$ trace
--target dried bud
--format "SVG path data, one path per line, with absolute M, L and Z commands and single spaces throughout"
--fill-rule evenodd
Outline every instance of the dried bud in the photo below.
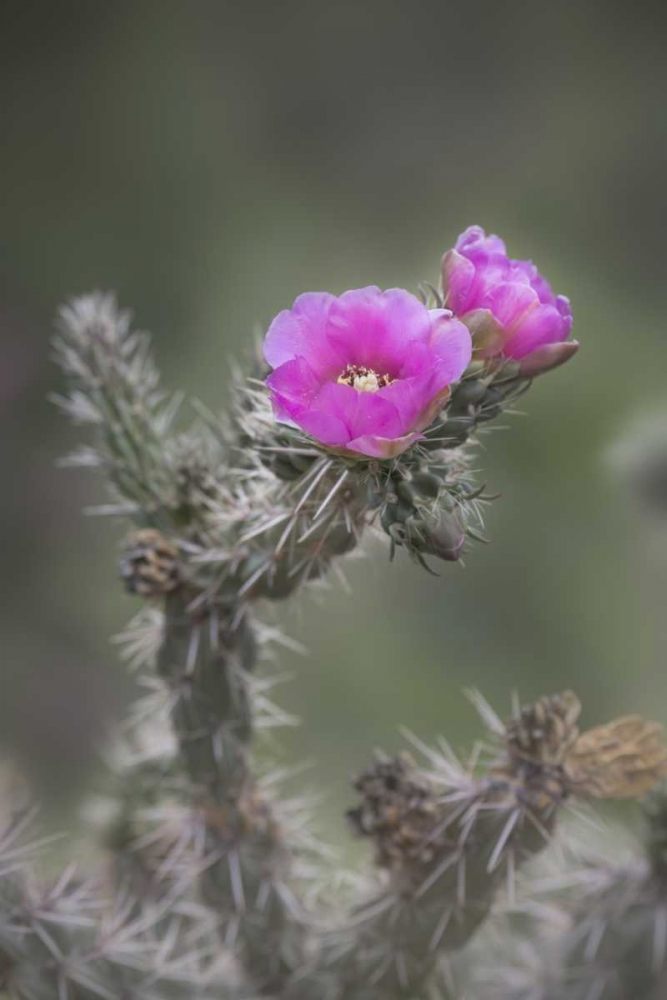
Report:
M 639 798 L 652 789 L 661 778 L 667 776 L 667 753 L 662 726 L 636 715 L 628 715 L 589 730 L 580 736 L 566 757 L 565 769 L 573 790 L 581 794 L 603 799 L 624 799 Z
M 664 743 L 662 727 L 635 715 L 628 715 L 580 734 L 577 724 L 581 709 L 580 701 L 572 691 L 541 698 L 535 705 L 525 706 L 507 723 L 504 749 L 507 759 L 501 760 L 496 770 L 506 775 L 517 777 L 527 785 L 560 797 L 572 794 L 589 797 L 611 799 L 639 798 L 648 791 L 663 777 L 667 776 L 667 748 Z
M 129 535 L 124 544 L 124 549 L 120 567 L 121 578 L 129 592 L 148 598 L 162 596 L 174 590 L 180 582 L 178 551 L 159 531 L 152 529 L 141 529 Z
M 432 851 L 427 844 L 429 832 L 433 829 L 437 817 L 435 796 L 432 788 L 409 755 L 402 754 L 392 758 L 378 757 L 374 765 L 359 775 L 352 784 L 362 797 L 361 805 L 347 813 L 347 818 L 357 834 L 374 840 L 376 847 L 376 863 L 384 868 L 410 860 L 426 863 L 430 860 Z
M 533 705 L 522 707 L 517 715 L 513 716 L 507 724 L 506 744 L 509 755 L 517 761 L 528 761 L 534 764 L 558 766 L 562 764 L 566 755 L 579 736 L 577 721 L 581 712 L 581 702 L 571 690 L 560 694 L 542 697 Z
M 563 767 L 563 762 L 568 752 L 578 738 L 579 732 L 576 723 L 581 710 L 579 699 L 570 690 L 561 694 L 542 697 L 535 704 L 523 707 L 506 723 L 502 754 L 493 769 L 495 775 L 520 784 L 538 809 L 546 809 L 566 799 L 571 790 L 569 781 Z

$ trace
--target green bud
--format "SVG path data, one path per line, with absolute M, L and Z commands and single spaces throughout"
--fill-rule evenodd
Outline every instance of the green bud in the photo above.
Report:
M 403 480 L 396 485 L 396 494 L 400 502 L 401 500 L 405 506 L 411 509 L 414 507 L 414 500 L 418 497 L 418 493 L 414 488 L 411 482 Z
M 430 472 L 417 472 L 412 475 L 411 483 L 418 496 L 434 500 L 437 499 L 442 487 L 442 480 L 437 476 Z
M 429 519 L 417 518 L 410 519 L 406 525 L 410 538 L 410 546 L 425 555 L 432 555 L 447 561 L 458 561 L 465 543 L 466 535 L 459 510 L 449 512 L 438 508 Z
M 465 411 L 470 407 L 478 405 L 483 399 L 488 387 L 485 382 L 478 379 L 471 379 L 464 380 L 457 385 L 452 394 L 450 409 L 458 412 Z

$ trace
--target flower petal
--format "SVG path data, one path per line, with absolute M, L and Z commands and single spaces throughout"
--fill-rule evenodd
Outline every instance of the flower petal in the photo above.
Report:
M 458 381 L 470 362 L 472 354 L 472 343 L 470 333 L 465 324 L 455 318 L 446 310 L 432 310 L 430 314 L 432 322 L 432 329 L 429 346 L 439 359 L 438 370 L 438 376 L 441 380 L 441 387 L 455 381 Z
M 366 435 L 349 442 L 346 447 L 347 451 L 354 452 L 379 459 L 392 459 L 403 453 L 416 441 L 423 436 L 418 433 L 412 433 L 402 437 L 393 439 L 385 438 L 374 435 Z
M 336 300 L 334 296 L 323 292 L 301 294 L 295 301 L 292 309 L 283 311 L 274 318 L 264 339 L 264 356 L 273 369 L 299 357 L 304 358 L 317 375 L 330 377 L 344 367 L 344 359 L 326 337 L 327 322 L 332 305 Z
M 402 426 L 401 417 L 396 407 L 378 393 L 364 393 L 344 384 L 329 382 L 322 386 L 317 396 L 307 407 L 300 410 L 295 418 L 306 431 L 326 443 L 339 445 L 365 434 L 374 433 L 389 437 L 399 436 L 407 429 Z M 327 438 L 321 437 L 315 430 L 324 427 Z M 328 424 L 322 419 L 332 417 L 336 423 Z M 331 440 L 331 435 L 335 435 L 336 441 Z M 293 418 L 296 411 L 290 410 Z
M 443 292 L 446 306 L 459 316 L 467 311 L 470 290 L 475 276 L 475 264 L 455 250 L 450 250 L 443 256 L 441 269 Z
M 560 312 L 555 306 L 547 305 L 541 305 L 527 312 L 517 325 L 516 330 L 505 346 L 504 351 L 505 355 L 518 360 L 541 346 L 565 340 L 569 332 L 569 327 Z
M 346 359 L 346 363 L 371 367 L 380 374 L 389 374 L 395 377 L 404 362 L 409 343 L 413 341 L 427 340 L 430 330 L 430 322 L 428 310 L 417 298 L 405 290 L 396 288 L 383 291 L 374 286 L 346 292 L 333 302 L 329 316 L 327 337 L 331 345 Z
M 491 291 L 486 298 L 486 305 L 500 325 L 505 329 L 506 335 L 511 336 L 528 312 L 539 308 L 539 299 L 537 293 L 528 285 L 512 282 L 506 282 L 500 284 Z
M 325 445 L 336 448 L 345 447 L 350 439 L 349 430 L 345 423 L 337 416 L 322 409 L 318 410 L 312 409 L 299 414 L 293 421 L 313 438 Z
M 439 376 L 437 366 L 411 377 L 397 380 L 384 388 L 377 394 L 393 405 L 400 416 L 401 433 L 405 433 L 414 429 L 423 413 L 429 406 L 432 399 L 446 383 Z
M 320 383 L 312 370 L 303 357 L 299 357 L 294 360 L 288 361 L 275 369 L 266 379 L 266 383 L 274 394 L 303 406 L 307 405 L 316 397 L 320 387 Z
M 465 252 L 466 256 L 473 256 L 478 253 L 487 254 L 498 254 L 506 256 L 507 252 L 505 243 L 502 239 L 495 235 L 491 235 L 487 237 L 483 228 L 476 225 L 468 227 L 458 238 L 455 249 L 461 252 Z

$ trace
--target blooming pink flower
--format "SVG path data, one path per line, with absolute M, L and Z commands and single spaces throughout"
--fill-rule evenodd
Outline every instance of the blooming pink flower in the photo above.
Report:
M 383 459 L 396 456 L 410 446 L 433 420 L 449 395 L 449 384 L 459 379 L 470 361 L 472 348 L 469 330 L 446 310 L 429 310 L 415 297 L 403 289 L 381 290 L 374 286 L 348 291 L 339 297 L 319 292 L 299 295 L 292 309 L 281 312 L 272 322 L 265 339 L 264 356 L 274 370 L 267 380 L 277 419 L 294 424 L 329 448 Z
M 481 227 L 472 226 L 460 235 L 454 248 L 444 255 L 442 266 L 443 287 L 446 306 L 470 328 L 476 349 L 482 357 L 502 356 L 518 360 L 545 346 L 566 341 L 573 325 L 569 299 L 554 294 L 549 284 L 530 261 L 509 260 L 504 242 L 495 235 L 487 236 Z M 570 356 L 577 348 L 571 344 L 559 352 Z

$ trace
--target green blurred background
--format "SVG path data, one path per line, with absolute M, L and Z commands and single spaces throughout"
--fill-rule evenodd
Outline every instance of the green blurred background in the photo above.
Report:
M 525 699 L 572 685 L 584 699 L 586 723 L 636 709 L 667 722 L 665 564 L 601 458 L 635 410 L 664 397 L 664 234 L 667 142 L 665 18 L 659 5 L 516 3 L 268 2 L 3 0 L 0 9 L 1 248 L 0 253 L 0 476 L 0 750 L 18 755 L 50 803 L 71 809 L 97 780 L 98 749 L 132 697 L 132 686 L 108 639 L 138 607 L 115 582 L 120 525 L 80 516 L 81 507 L 103 498 L 102 485 L 84 473 L 59 470 L 55 460 L 79 440 L 45 399 L 60 381 L 49 361 L 49 337 L 56 307 L 67 295 L 111 287 L 153 334 L 166 381 L 200 396 L 214 409 L 225 405 L 229 359 L 243 356 L 256 324 L 264 326 L 301 291 L 435 281 L 441 252 L 473 221 L 505 236 L 513 256 L 532 257 L 573 304 L 580 355 L 570 366 L 536 384 L 508 432 L 489 434 L 479 458 L 490 488 L 503 494 L 487 517 L 492 546 L 471 549 L 464 568 L 446 566 L 435 580 L 402 559 L 389 568 L 385 545 L 373 543 L 370 558 L 347 564 L 352 598 L 335 582 L 328 594 L 277 610 L 277 619 L 312 650 L 310 660 L 285 652 L 281 663 L 299 679 L 279 692 L 282 705 L 304 718 L 302 727 L 281 737 L 285 760 L 314 759 L 311 782 L 327 794 L 333 837 L 342 837 L 348 778 L 376 746 L 397 747 L 399 722 L 428 738 L 442 732 L 457 746 L 469 745 L 478 727 L 460 689 L 477 685 L 503 711 L 514 689 Z

